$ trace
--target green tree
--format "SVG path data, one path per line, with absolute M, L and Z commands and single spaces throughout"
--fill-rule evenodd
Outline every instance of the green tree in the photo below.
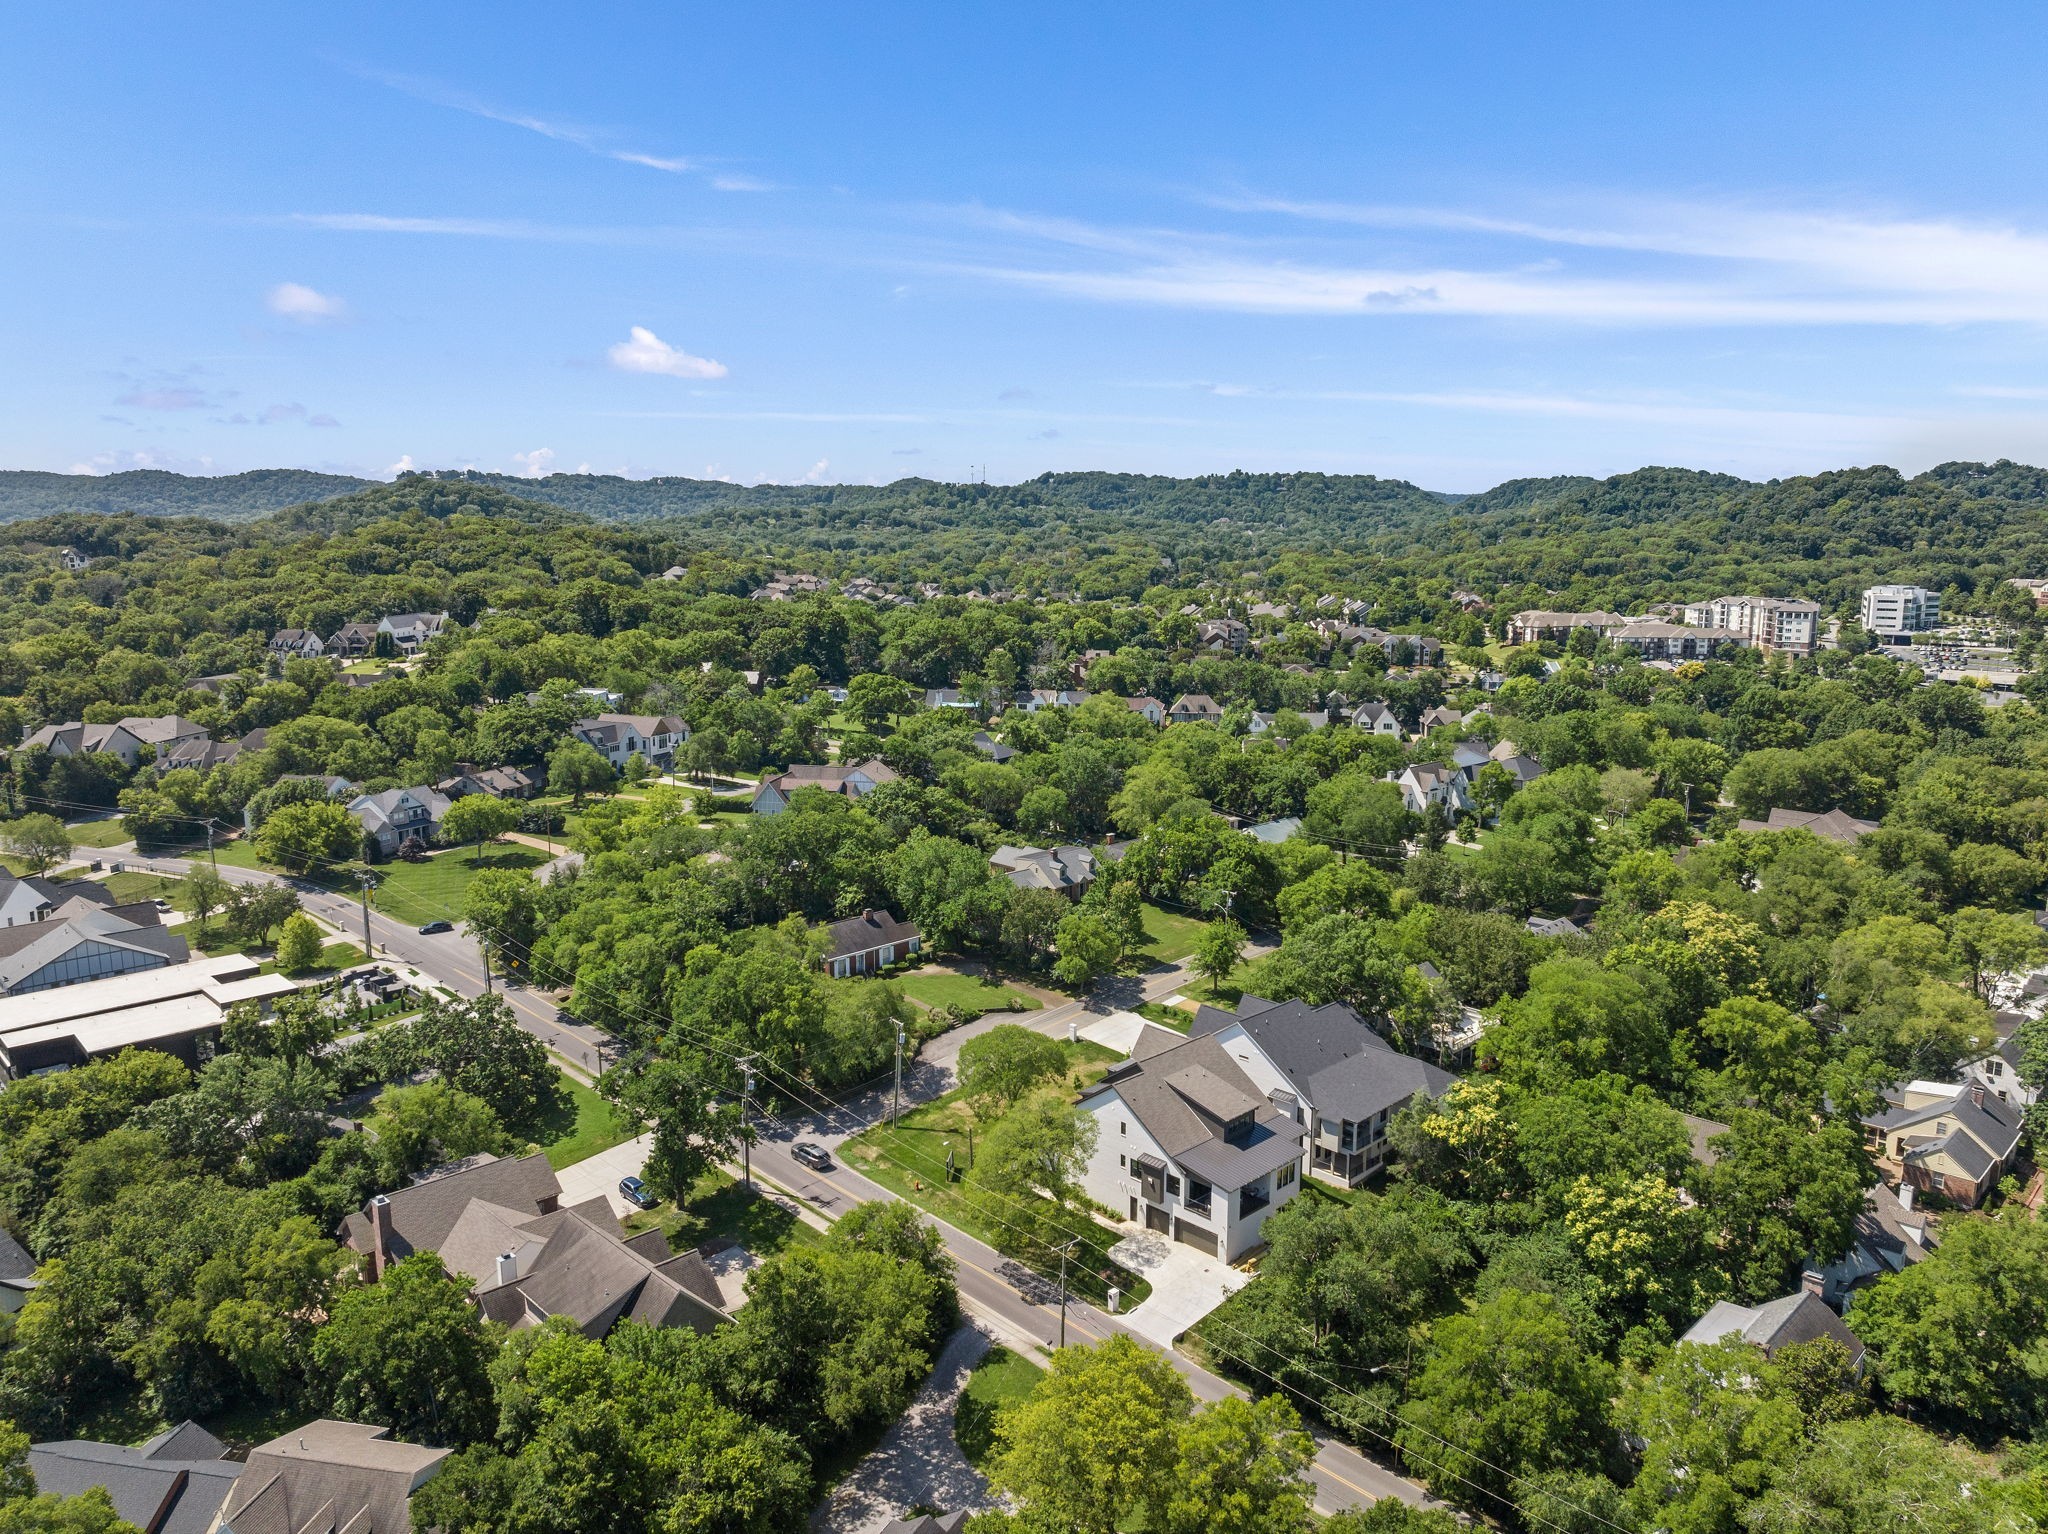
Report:
M 299 876 L 352 858 L 362 845 L 362 830 L 343 804 L 326 801 L 291 804 L 277 809 L 264 822 L 255 842 L 259 857 Z
M 1875 1530 L 1913 1530 L 1915 1534 L 2014 1534 L 2026 1525 L 2012 1521 L 1987 1482 L 1981 1462 L 1967 1451 L 1897 1417 L 1880 1415 L 1828 1426 L 1781 1470 L 1770 1487 L 1745 1510 L 1745 1527 L 1759 1534 L 1868 1534 Z
M 1969 977 L 1973 993 L 1981 1000 L 1989 1000 L 1991 984 L 1999 977 L 2022 970 L 2041 953 L 2043 946 L 2042 933 L 2030 917 L 1973 907 L 1958 910 L 1948 921 L 1948 952 L 1956 967 Z
M 1054 977 L 1062 984 L 1078 990 L 1096 978 L 1114 971 L 1123 956 L 1123 940 L 1110 923 L 1095 911 L 1080 908 L 1062 918 L 1055 932 L 1057 956 L 1053 966 Z
M 1551 1472 L 1598 1468 L 1608 1439 L 1607 1408 L 1614 1384 L 1612 1369 L 1581 1346 L 1557 1301 L 1549 1295 L 1507 1290 L 1466 1315 L 1450 1317 L 1435 1328 L 1431 1357 L 1414 1381 L 1395 1439 L 1404 1459 L 1437 1496 L 1472 1511 L 1497 1515 L 1511 1508 L 1522 1480 Z
M 283 923 L 276 948 L 276 963 L 279 970 L 286 975 L 302 974 L 318 965 L 324 946 L 323 934 L 313 920 L 302 912 L 295 912 Z
M 1839 1120 L 1817 1123 L 1804 1116 L 1787 1121 L 1748 1109 L 1730 1114 L 1731 1129 L 1711 1142 L 1717 1159 L 1695 1188 L 1716 1232 L 1721 1264 L 1739 1295 L 1758 1303 L 1783 1293 L 1806 1265 L 1831 1263 L 1848 1252 L 1872 1177 L 1856 1126 Z
M 231 889 L 227 881 L 210 866 L 195 863 L 186 877 L 179 892 L 184 908 L 195 919 L 202 935 L 210 917 L 228 905 Z
M 994 875 L 983 852 L 950 837 L 914 834 L 889 860 L 889 885 L 903 914 L 920 928 L 927 946 L 939 949 L 988 944 L 995 937 L 1012 885 Z
M 1945 1222 L 1941 1243 L 1922 1260 L 1860 1292 L 1847 1316 L 1852 1329 L 1872 1351 L 1876 1382 L 1886 1395 L 1945 1413 L 1962 1428 L 1977 1432 L 2018 1431 L 2037 1425 L 2048 1411 L 2048 1370 L 2042 1366 L 2040 1338 L 2048 1331 L 2048 1225 L 2015 1211 Z
M 0 844 L 7 852 L 23 861 L 32 875 L 41 875 L 70 858 L 73 845 L 65 825 L 53 815 L 37 813 L 23 816 L 0 825 Z
M 957 1072 L 961 1089 L 983 1117 L 993 1118 L 1013 1105 L 1040 1082 L 1064 1073 L 1067 1053 L 1057 1040 L 1023 1025 L 1004 1022 L 967 1041 L 960 1049 Z
M 991 1127 L 978 1146 L 975 1161 L 966 1178 L 968 1197 L 984 1209 L 997 1233 L 996 1246 L 1006 1254 L 1031 1263 L 1045 1264 L 1056 1247 L 1092 1221 L 1079 1180 L 1095 1144 L 1095 1119 L 1078 1112 L 1061 1091 L 1049 1090 L 1019 1101 Z
M 514 805 L 486 794 L 468 794 L 450 804 L 441 826 L 441 837 L 452 843 L 471 843 L 475 849 L 472 865 L 481 863 L 484 844 L 517 829 L 521 813 Z
M 547 787 L 551 793 L 571 793 L 574 805 L 580 808 L 586 794 L 607 792 L 616 784 L 616 774 L 605 757 L 586 741 L 574 740 L 557 747 L 547 758 Z
M 540 1041 L 522 1029 L 502 996 L 486 996 L 459 1001 L 433 997 L 396 1043 L 398 1075 L 420 1070 L 435 1072 L 445 1084 L 486 1102 L 509 1133 L 525 1138 L 536 1138 L 549 1114 L 561 1100 L 560 1075 Z
M 1804 1450 L 1805 1426 L 1797 1403 L 1759 1381 L 1770 1373 L 1751 1344 L 1736 1342 L 1709 1346 L 1681 1345 L 1668 1352 L 1649 1373 L 1632 1382 L 1619 1403 L 1616 1416 L 1622 1429 L 1643 1443 L 1640 1468 L 1629 1494 L 1628 1509 L 1637 1526 L 1667 1529 L 1673 1534 L 1740 1534 L 1745 1508 Z
M 910 689 L 895 677 L 877 673 L 864 673 L 850 679 L 847 689 L 848 697 L 841 709 L 847 717 L 868 734 L 879 734 L 898 716 L 909 711 L 913 705 Z
M 510 869 L 484 869 L 471 879 L 463 895 L 462 917 L 471 934 L 484 945 L 501 966 L 509 969 L 528 967 L 541 923 L 536 884 L 523 872 Z
M 650 1188 L 660 1196 L 682 1203 L 699 1177 L 739 1149 L 739 1103 L 719 1101 L 716 1087 L 696 1060 L 656 1058 L 636 1066 L 609 1071 L 600 1081 L 600 1091 L 622 1117 L 653 1137 L 644 1175 Z
M 1197 937 L 1192 967 L 1208 981 L 1212 997 L 1220 986 L 1242 963 L 1247 936 L 1244 929 L 1234 921 L 1227 918 L 1208 923 Z
M 389 1087 L 378 1096 L 369 1126 L 376 1138 L 376 1155 L 381 1180 L 386 1187 L 401 1187 L 413 1175 L 435 1165 L 481 1153 L 506 1154 L 515 1148 L 488 1104 L 439 1080 L 412 1086 Z
M 418 1252 L 388 1267 L 377 1284 L 346 1287 L 336 1299 L 331 1315 L 313 1336 L 312 1359 L 317 1385 L 334 1417 L 389 1427 L 397 1439 L 453 1448 L 486 1437 L 496 1425 L 488 1370 L 496 1342 L 471 1298 L 472 1280 L 446 1273 L 437 1254 Z

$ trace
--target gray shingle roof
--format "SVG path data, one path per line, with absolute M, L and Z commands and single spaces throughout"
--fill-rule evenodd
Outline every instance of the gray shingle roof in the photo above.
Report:
M 438 1171 L 388 1195 L 398 1257 L 417 1251 L 439 1251 L 472 1201 L 479 1200 L 519 1212 L 530 1219 L 555 1206 L 562 1187 L 542 1153 L 517 1158 L 475 1157 L 455 1168 Z M 350 1245 L 359 1251 L 371 1251 L 371 1224 L 367 1212 L 351 1213 L 344 1225 Z
M 244 1467 L 220 1458 L 225 1446 L 189 1421 L 137 1448 L 82 1440 L 60 1441 L 32 1446 L 28 1460 L 40 1492 L 73 1497 L 95 1486 L 105 1487 L 121 1519 L 153 1534 L 208 1534 Z
M 861 914 L 827 924 L 825 931 L 830 946 L 827 959 L 851 956 L 894 944 L 905 944 L 921 937 L 919 928 L 914 924 L 902 920 L 886 910 L 865 910 Z
M 1457 1081 L 1451 1073 L 1393 1049 L 1353 1008 L 1337 1002 L 1314 1008 L 1299 1000 L 1277 1003 L 1247 993 L 1235 1014 L 1207 1006 L 1200 1007 L 1190 1028 L 1194 1036 L 1209 1036 L 1237 1023 L 1291 1084 L 1296 1093 L 1326 1118 L 1362 1121 L 1404 1103 L 1420 1091 L 1438 1097 Z
M 1719 1301 L 1683 1335 L 1682 1341 L 1701 1345 L 1736 1339 L 1754 1344 L 1771 1354 L 1784 1347 L 1830 1336 L 1843 1344 L 1856 1359 L 1861 1357 L 1865 1348 L 1819 1296 L 1803 1289 L 1755 1307 Z

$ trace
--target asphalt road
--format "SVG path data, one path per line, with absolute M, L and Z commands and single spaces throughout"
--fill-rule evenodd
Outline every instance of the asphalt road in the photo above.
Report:
M 888 1111 L 887 1091 L 872 1091 L 829 1113 L 757 1121 L 752 1166 L 764 1178 L 833 1217 L 861 1202 L 895 1199 L 896 1194 L 837 1163 L 839 1142 L 877 1121 Z M 1002 1022 L 1020 1023 L 1062 1038 L 1069 1024 L 1168 996 L 1191 983 L 1185 969 L 1111 981 L 1088 999 L 1023 1014 L 994 1013 L 930 1040 L 920 1058 L 905 1067 L 904 1102 L 924 1101 L 948 1089 L 961 1045 Z M 958 1267 L 958 1284 L 964 1303 L 994 1318 L 1009 1332 L 1055 1348 L 1062 1328 L 1060 1306 L 1028 1297 L 1000 1274 L 1007 1260 L 982 1242 L 941 1221 L 934 1221 Z M 427 936 L 372 909 L 368 919 L 377 957 L 395 959 L 461 996 L 476 996 L 486 989 L 481 956 L 475 942 L 460 930 Z M 1318 1454 L 1309 1468 L 1317 1511 L 1327 1514 L 1392 1496 L 1418 1506 L 1429 1503 L 1423 1488 L 1346 1444 L 1318 1435 Z M 602 1064 L 604 1035 L 587 1025 L 567 1023 L 547 998 L 515 987 L 504 994 L 521 1026 L 584 1073 L 595 1074 Z M 286 882 L 299 892 L 304 909 L 360 940 L 363 929 L 362 905 L 308 883 L 227 865 L 218 872 L 232 883 Z M 1149 1348 L 1154 1345 L 1093 1305 L 1071 1299 L 1065 1307 L 1065 1335 L 1073 1343 L 1099 1342 L 1120 1330 Z M 1199 1400 L 1217 1400 L 1237 1389 L 1178 1351 L 1164 1351 Z M 834 1151 L 834 1170 L 818 1173 L 795 1161 L 788 1151 L 801 1138 Z M 141 859 L 126 855 L 131 862 L 176 875 L 188 871 L 190 859 Z

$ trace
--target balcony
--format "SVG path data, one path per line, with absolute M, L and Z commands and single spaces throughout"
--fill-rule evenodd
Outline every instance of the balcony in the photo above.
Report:
M 1267 1207 L 1271 1202 L 1271 1196 L 1267 1190 L 1257 1187 L 1247 1187 L 1239 1190 L 1238 1197 L 1239 1208 L 1238 1219 L 1244 1219 Z

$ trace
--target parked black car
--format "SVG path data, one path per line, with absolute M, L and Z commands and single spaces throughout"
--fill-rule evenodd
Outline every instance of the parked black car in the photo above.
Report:
M 454 931 L 453 924 L 446 920 L 433 920 L 419 927 L 418 932 L 422 935 L 435 935 Z

